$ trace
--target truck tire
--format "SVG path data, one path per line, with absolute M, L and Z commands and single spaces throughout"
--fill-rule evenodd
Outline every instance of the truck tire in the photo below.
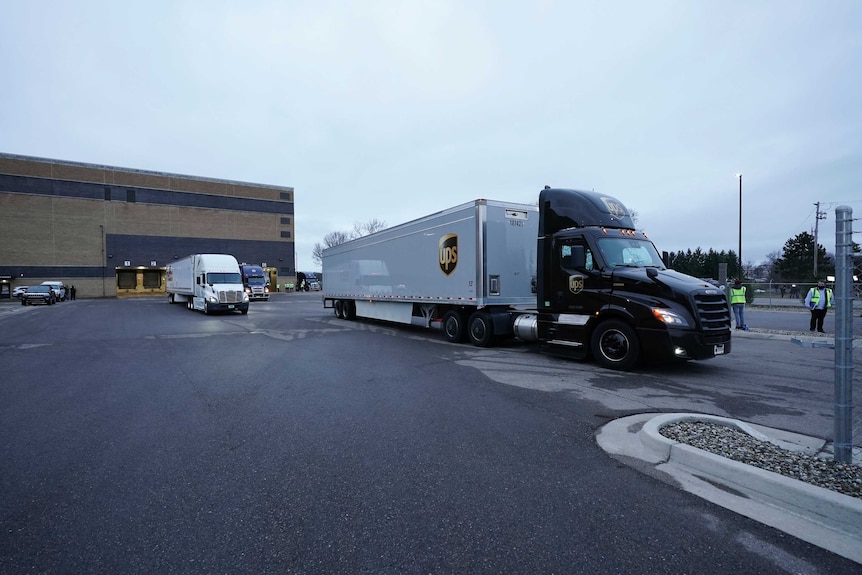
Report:
M 334 312 L 337 318 L 344 319 L 344 303 L 340 300 L 336 300 L 334 304 Z
M 494 333 L 493 324 L 491 321 L 490 315 L 482 311 L 477 311 L 472 314 L 468 322 L 468 336 L 472 344 L 479 347 L 489 347 L 493 344 L 494 338 Z
M 442 328 L 447 341 L 454 343 L 463 343 L 467 338 L 467 332 L 465 324 L 465 318 L 462 312 L 454 310 L 449 310 L 444 316 L 442 322 Z
M 356 306 L 354 300 L 345 300 L 343 304 L 343 309 L 344 319 L 351 321 L 356 320 Z
M 628 324 L 619 320 L 608 320 L 598 325 L 592 334 L 591 343 L 592 355 L 601 366 L 617 370 L 628 370 L 635 366 L 639 360 L 640 346 L 634 329 Z

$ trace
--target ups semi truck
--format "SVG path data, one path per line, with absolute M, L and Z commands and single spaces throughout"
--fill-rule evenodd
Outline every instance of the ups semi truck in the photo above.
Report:
M 591 356 L 602 366 L 623 370 L 633 368 L 639 361 L 702 360 L 731 352 L 731 320 L 725 292 L 703 281 L 666 268 L 652 242 L 636 229 L 627 209 L 618 199 L 593 192 L 545 188 L 539 195 L 539 206 L 484 200 L 471 202 L 327 249 L 323 253 L 324 305 L 342 319 L 368 318 L 441 329 L 449 342 L 469 341 L 478 346 L 490 346 L 502 339 L 513 337 L 529 342 L 538 342 L 543 351 L 579 359 Z
M 175 261 L 166 267 L 166 290 L 170 304 L 185 302 L 188 309 L 202 311 L 206 314 L 221 311 L 237 311 L 247 315 L 249 307 L 249 298 L 244 288 L 238 263 L 234 256 L 225 254 L 195 254 Z

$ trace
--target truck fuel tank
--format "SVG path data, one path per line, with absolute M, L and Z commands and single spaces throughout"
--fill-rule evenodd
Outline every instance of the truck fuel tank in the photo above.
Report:
M 521 340 L 527 342 L 534 342 L 538 341 L 538 316 L 535 314 L 523 314 L 518 316 L 514 319 L 513 326 L 513 330 L 516 337 Z

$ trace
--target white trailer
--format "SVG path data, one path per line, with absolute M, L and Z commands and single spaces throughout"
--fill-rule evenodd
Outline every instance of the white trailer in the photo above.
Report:
M 536 307 L 536 291 L 538 206 L 486 200 L 476 200 L 327 249 L 323 253 L 324 307 L 333 309 L 338 317 L 349 319 L 360 317 L 443 329 L 449 341 L 465 341 L 469 324 L 471 340 L 480 345 L 489 345 L 492 335 L 503 336 L 512 334 L 511 318 L 505 314 L 494 314 L 486 312 Z
M 249 307 L 249 298 L 244 288 L 238 262 L 232 255 L 220 254 L 194 254 L 178 260 L 166 266 L 166 290 L 170 303 L 185 302 L 189 310 L 198 310 L 208 313 L 218 311 L 238 311 L 247 315 Z

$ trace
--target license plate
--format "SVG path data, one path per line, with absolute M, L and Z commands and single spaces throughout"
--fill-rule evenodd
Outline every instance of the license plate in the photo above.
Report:
M 724 344 L 717 344 L 719 345 L 715 345 L 714 352 L 715 355 L 720 355 L 725 353 L 725 348 Z
M 227 305 L 228 309 L 234 309 L 234 305 L 228 305 L 228 307 Z

